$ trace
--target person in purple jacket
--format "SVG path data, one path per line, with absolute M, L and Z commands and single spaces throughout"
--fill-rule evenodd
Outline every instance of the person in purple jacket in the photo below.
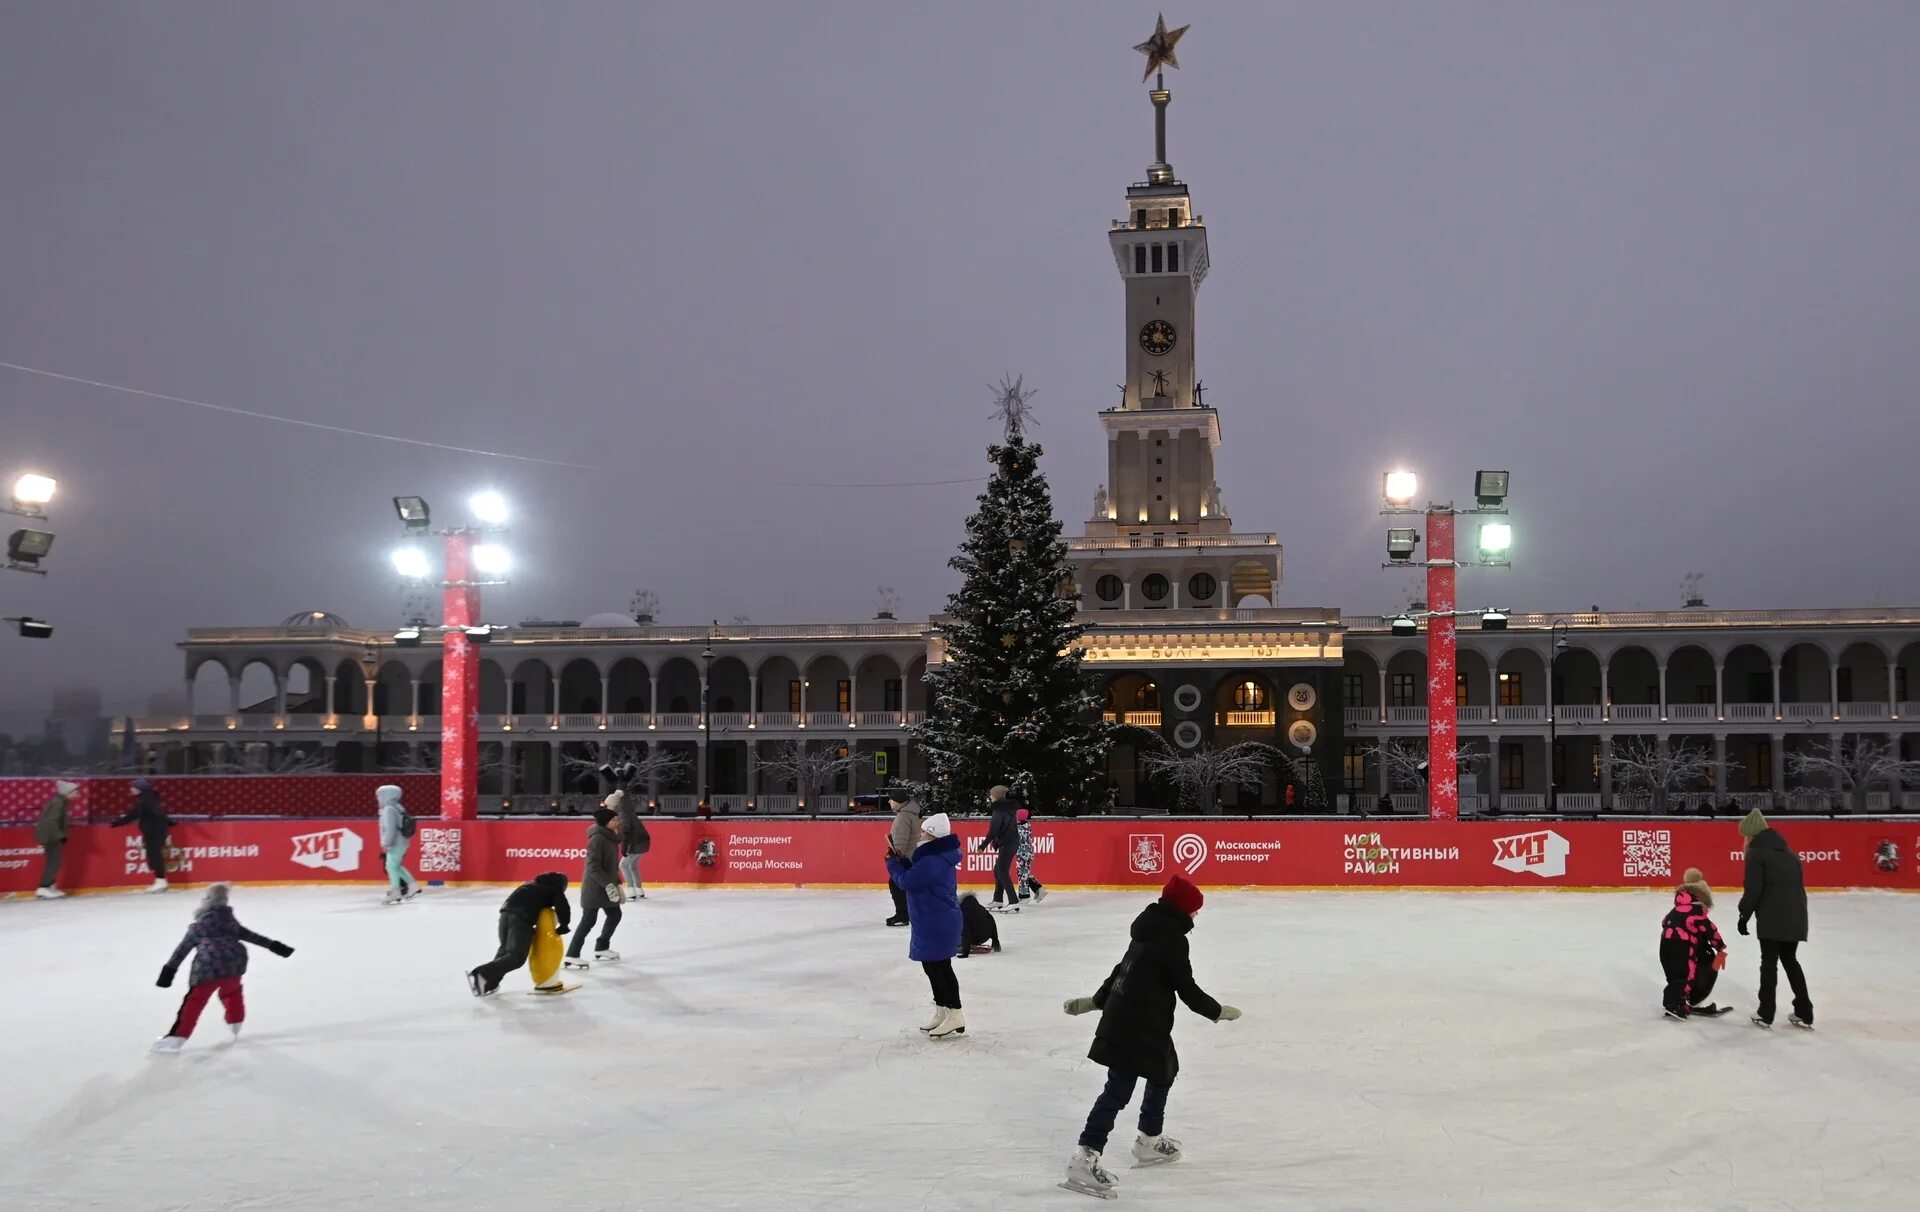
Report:
M 244 1020 L 242 978 L 248 967 L 247 943 L 261 946 L 284 958 L 293 955 L 294 948 L 253 932 L 238 923 L 229 904 L 229 885 L 217 882 L 209 887 L 188 931 L 160 973 L 158 987 L 171 987 L 178 968 L 190 950 L 195 953 L 188 991 L 168 1033 L 152 1046 L 155 1053 L 178 1053 L 192 1033 L 207 1002 L 216 995 L 220 998 L 229 1028 L 237 1039 Z

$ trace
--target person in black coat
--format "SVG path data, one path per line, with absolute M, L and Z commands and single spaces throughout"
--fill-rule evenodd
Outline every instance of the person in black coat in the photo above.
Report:
M 155 878 L 149 891 L 163 891 L 167 888 L 165 852 L 170 828 L 175 823 L 165 811 L 152 783 L 146 777 L 134 780 L 135 801 L 129 811 L 109 822 L 114 828 L 137 822 L 142 836 L 147 865 Z
M 1018 910 L 1020 896 L 1013 879 L 1013 870 L 1019 845 L 1017 816 L 1018 804 L 1011 798 L 1008 786 L 1000 785 L 992 788 L 989 793 L 990 819 L 987 834 L 976 847 L 976 852 L 991 848 L 997 851 L 995 870 L 995 888 L 992 904 L 993 909 Z
M 469 983 L 475 997 L 495 994 L 503 977 L 526 964 L 532 944 L 534 930 L 541 910 L 551 908 L 556 914 L 556 932 L 563 936 L 570 932 L 571 910 L 567 897 L 568 879 L 562 872 L 548 872 L 517 888 L 502 905 L 498 921 L 499 948 L 494 959 L 468 973 Z
M 955 958 L 966 959 L 978 949 L 998 952 L 1002 950 L 995 915 L 982 906 L 975 894 L 969 892 L 962 895 L 959 900 L 962 917 L 962 937 L 959 952 Z
M 1738 907 L 1737 932 L 1747 936 L 1749 919 L 1757 917 L 1761 957 L 1759 1007 L 1752 1020 L 1758 1026 L 1770 1028 L 1775 1014 L 1777 967 L 1785 968 L 1794 999 L 1790 1023 L 1809 1030 L 1813 1024 L 1813 1008 L 1802 968 L 1797 961 L 1797 947 L 1809 937 L 1809 915 L 1801 862 L 1784 837 L 1770 826 L 1757 808 L 1744 817 L 1739 828 L 1746 843 L 1744 892 Z
M 1144 1078 L 1146 1086 L 1133 1155 L 1139 1164 L 1152 1165 L 1179 1160 L 1180 1143 L 1162 1135 L 1165 1102 L 1180 1065 L 1172 1038 L 1175 997 L 1196 1013 L 1214 1022 L 1239 1019 L 1241 1011 L 1217 1002 L 1199 987 L 1192 973 L 1187 937 L 1204 902 L 1202 891 L 1181 876 L 1174 876 L 1163 888 L 1161 898 L 1146 908 L 1131 925 L 1129 950 L 1092 998 L 1071 998 L 1063 1008 L 1075 1015 L 1098 1009 L 1103 1013 L 1088 1057 L 1109 1069 L 1106 1085 L 1095 1103 L 1068 1167 L 1068 1187 L 1093 1194 L 1111 1194 L 1113 1178 L 1099 1166 L 1100 1157 L 1120 1111 L 1130 1102 L 1136 1084 Z

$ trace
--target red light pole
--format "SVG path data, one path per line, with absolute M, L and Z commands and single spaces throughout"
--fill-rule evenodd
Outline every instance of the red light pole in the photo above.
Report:
M 1435 820 L 1455 821 L 1458 816 L 1457 658 L 1456 511 L 1452 504 L 1431 504 L 1423 510 L 1411 506 L 1418 488 L 1412 472 L 1390 472 L 1383 478 L 1384 516 L 1419 514 L 1425 517 L 1428 558 L 1423 562 L 1411 560 L 1413 548 L 1420 540 L 1409 528 L 1389 531 L 1389 562 L 1383 567 L 1425 567 L 1427 580 L 1426 617 L 1428 691 L 1427 696 L 1427 757 L 1429 818 Z M 1505 513 L 1508 473 L 1481 471 L 1476 476 L 1477 506 L 1466 514 Z M 1479 544 L 1480 566 L 1505 566 L 1511 531 L 1502 524 L 1498 532 L 1490 535 L 1484 527 Z M 1395 633 L 1411 633 L 1417 626 L 1410 612 L 1395 620 Z M 1486 610 L 1482 627 L 1505 626 L 1505 614 Z

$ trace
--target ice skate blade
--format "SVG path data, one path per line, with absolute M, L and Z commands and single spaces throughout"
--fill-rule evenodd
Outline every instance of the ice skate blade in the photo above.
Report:
M 1810 1032 L 1814 1030 L 1814 1024 L 1794 1018 L 1789 1020 L 1791 1026 L 1803 1030 Z
M 1142 1169 L 1167 1165 L 1181 1160 L 1180 1155 L 1169 1157 L 1157 1157 L 1150 1159 L 1135 1158 L 1132 1169 Z
M 1057 1185 L 1062 1189 L 1107 1200 L 1113 1200 L 1118 1198 L 1118 1191 L 1076 1184 L 1070 1181 L 1062 1181 Z

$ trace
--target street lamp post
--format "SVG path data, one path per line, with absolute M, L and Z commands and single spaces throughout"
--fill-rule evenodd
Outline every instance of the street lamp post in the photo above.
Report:
M 1403 528 L 1389 533 L 1389 567 L 1424 567 L 1427 577 L 1428 726 L 1429 818 L 1436 820 L 1458 819 L 1456 575 L 1455 521 L 1460 514 L 1504 514 L 1509 476 L 1505 471 L 1479 471 L 1475 478 L 1476 507 L 1457 511 L 1452 502 L 1415 507 L 1419 481 L 1413 473 L 1402 470 L 1385 473 L 1382 482 L 1384 516 L 1425 516 L 1427 560 L 1411 560 L 1413 542 Z M 1478 563 L 1484 566 L 1503 566 L 1512 531 L 1502 523 L 1488 523 L 1481 527 Z
M 699 807 L 704 812 L 710 812 L 711 767 L 713 742 L 709 707 L 712 665 L 714 658 L 710 637 L 702 652 L 701 727 L 703 744 L 700 763 L 700 786 Z
M 1550 791 L 1549 811 L 1558 814 L 1558 782 L 1560 766 L 1557 744 L 1557 721 L 1556 698 L 1557 664 L 1560 653 L 1569 646 L 1565 633 L 1570 630 L 1570 624 L 1563 620 L 1557 620 L 1551 626 L 1552 646 L 1549 659 L 1548 694 L 1549 752 L 1548 758 Z

